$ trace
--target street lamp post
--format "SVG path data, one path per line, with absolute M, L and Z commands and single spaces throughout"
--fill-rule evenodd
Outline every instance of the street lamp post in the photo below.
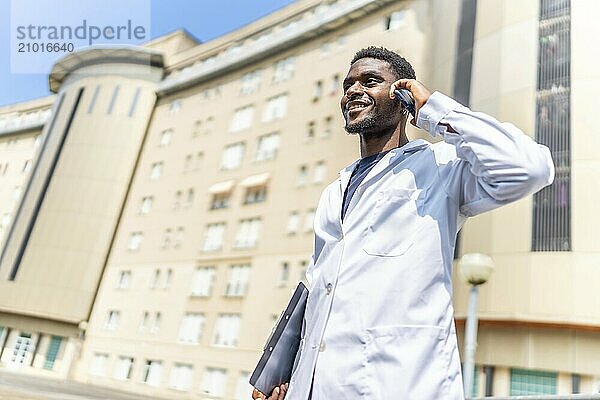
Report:
M 464 255 L 459 262 L 459 270 L 464 281 L 471 285 L 469 296 L 468 311 L 465 330 L 465 338 L 464 347 L 465 351 L 464 358 L 464 363 L 463 380 L 465 396 L 470 397 L 472 392 L 474 373 L 474 359 L 476 347 L 478 323 L 477 312 L 478 286 L 484 283 L 489 279 L 494 267 L 493 260 L 489 256 L 478 253 L 469 253 Z

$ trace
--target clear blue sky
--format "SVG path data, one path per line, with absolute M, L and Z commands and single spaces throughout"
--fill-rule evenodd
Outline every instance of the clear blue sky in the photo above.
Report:
M 183 27 L 198 39 L 204 42 L 236 29 L 293 2 L 292 0 L 156 0 L 151 0 L 151 38 L 157 37 Z M 10 0 L 0 0 L 0 56 L 0 105 L 5 105 L 44 96 L 49 94 L 47 74 L 12 74 L 10 66 Z M 42 2 L 50 1 L 59 4 L 66 0 L 38 0 Z M 127 4 L 127 0 L 123 0 L 123 4 Z

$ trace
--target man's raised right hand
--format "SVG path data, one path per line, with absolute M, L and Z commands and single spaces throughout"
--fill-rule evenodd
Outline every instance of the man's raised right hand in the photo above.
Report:
M 289 386 L 289 382 L 281 385 L 273 390 L 272 394 L 268 397 L 264 394 L 259 391 L 255 388 L 252 394 L 252 398 L 255 400 L 259 399 L 260 400 L 284 400 L 287 390 Z

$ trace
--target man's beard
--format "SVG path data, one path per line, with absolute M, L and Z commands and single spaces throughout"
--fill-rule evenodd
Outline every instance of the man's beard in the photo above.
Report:
M 389 133 L 390 117 L 386 117 L 382 112 L 374 113 L 371 112 L 358 122 L 346 122 L 345 129 L 349 134 L 359 134 L 365 137 L 376 137 L 383 136 Z

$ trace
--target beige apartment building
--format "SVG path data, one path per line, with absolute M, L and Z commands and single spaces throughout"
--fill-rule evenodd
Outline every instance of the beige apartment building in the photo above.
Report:
M 598 2 L 559 0 L 518 1 L 434 0 L 300 0 L 261 19 L 207 43 L 200 43 L 182 29 L 138 47 L 91 48 L 68 55 L 56 63 L 48 79 L 54 96 L 0 108 L 0 368 L 77 380 L 163 398 L 249 399 L 248 379 L 274 322 L 307 267 L 312 251 L 312 219 L 321 190 L 358 156 L 357 138 L 345 134 L 339 107 L 341 84 L 354 52 L 367 45 L 381 45 L 402 53 L 413 65 L 421 82 L 504 121 L 509 121 L 551 148 L 558 171 L 554 185 L 534 196 L 468 221 L 462 231 L 457 253 L 480 252 L 491 255 L 497 267 L 490 281 L 481 288 L 475 395 L 596 392 L 600 389 L 600 301 L 593 288 L 600 277 L 600 253 L 594 242 L 594 197 L 598 194 L 600 161 L 593 106 L 600 83 L 594 40 L 600 33 L 593 17 L 600 12 Z M 468 287 L 456 276 L 454 288 L 457 328 L 463 334 Z M 425 137 L 411 127 L 411 137 Z

